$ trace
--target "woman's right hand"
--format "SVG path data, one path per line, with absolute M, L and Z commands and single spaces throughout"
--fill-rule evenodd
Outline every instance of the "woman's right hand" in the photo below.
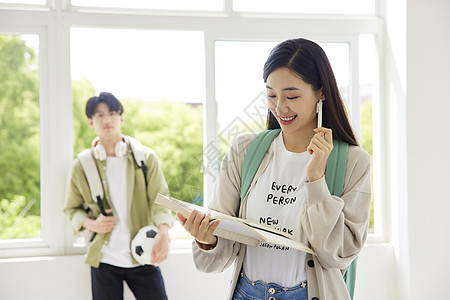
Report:
M 177 217 L 180 222 L 187 231 L 195 238 L 197 242 L 202 248 L 207 250 L 212 249 L 217 245 L 218 238 L 213 233 L 219 224 L 221 220 L 216 220 L 210 223 L 210 214 L 207 215 L 196 210 L 193 210 L 187 219 L 179 212 L 177 212 Z

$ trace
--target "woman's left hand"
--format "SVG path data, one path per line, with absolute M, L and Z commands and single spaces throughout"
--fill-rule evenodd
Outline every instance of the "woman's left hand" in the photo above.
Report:
M 321 127 L 314 129 L 316 133 L 311 140 L 307 150 L 312 156 L 311 160 L 307 168 L 307 174 L 309 182 L 315 181 L 319 179 L 324 175 L 328 158 L 333 148 L 332 130 L 328 128 Z

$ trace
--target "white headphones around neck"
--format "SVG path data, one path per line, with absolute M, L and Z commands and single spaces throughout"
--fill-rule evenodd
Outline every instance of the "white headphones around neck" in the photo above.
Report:
M 92 150 L 93 154 L 95 158 L 96 159 L 101 161 L 106 160 L 107 156 L 106 150 L 105 150 L 104 146 L 99 143 L 99 137 L 97 137 L 91 142 Z M 115 144 L 115 155 L 118 157 L 126 156 L 128 151 L 128 147 L 126 142 L 125 142 L 123 136 L 120 141 Z

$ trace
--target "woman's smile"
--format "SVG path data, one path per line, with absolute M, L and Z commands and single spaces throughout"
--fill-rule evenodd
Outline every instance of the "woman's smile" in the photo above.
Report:
M 283 125 L 288 125 L 294 122 L 294 121 L 297 117 L 297 115 L 293 115 L 295 116 L 285 117 L 278 116 L 278 117 L 280 121 Z

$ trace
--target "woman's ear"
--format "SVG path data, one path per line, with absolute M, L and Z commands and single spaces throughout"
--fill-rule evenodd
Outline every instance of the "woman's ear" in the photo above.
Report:
M 326 101 L 325 96 L 323 92 L 323 88 L 320 88 L 316 93 L 317 99 L 322 99 L 322 101 L 325 101 L 325 99 Z

